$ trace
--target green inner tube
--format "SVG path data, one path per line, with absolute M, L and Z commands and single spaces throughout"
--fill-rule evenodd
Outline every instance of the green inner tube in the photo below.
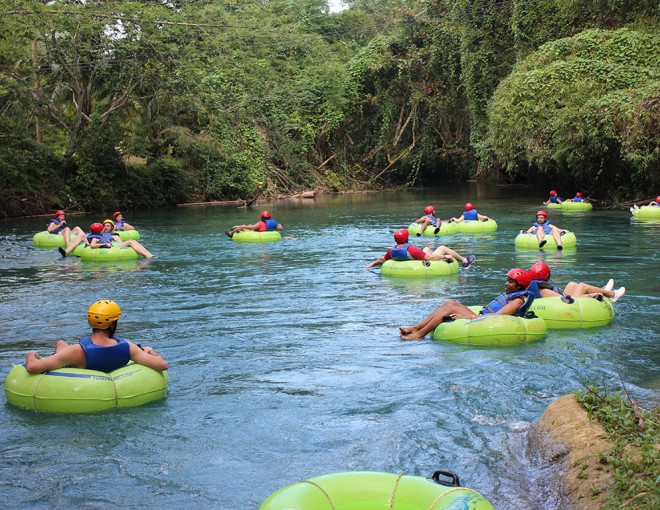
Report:
M 279 231 L 268 231 L 260 232 L 247 230 L 245 231 L 241 231 L 233 234 L 232 239 L 234 242 L 245 243 L 266 243 L 281 241 L 281 235 Z
M 515 245 L 517 248 L 530 249 L 539 249 L 539 241 L 535 234 L 521 233 L 515 239 Z M 562 246 L 565 248 L 572 248 L 576 247 L 577 241 L 575 234 L 572 232 L 566 232 L 562 237 Z M 544 238 L 547 241 L 543 248 L 550 249 L 557 249 L 557 244 L 551 234 L 546 234 Z
M 545 208 L 550 209 L 561 209 L 561 204 L 557 203 L 550 203 L 546 205 L 544 205 Z
M 458 233 L 466 233 L 464 234 L 487 232 L 493 232 L 497 230 L 498 226 L 496 220 L 490 219 L 485 221 L 475 220 L 465 220 L 461 222 L 457 223 L 458 227 Z
M 53 234 L 47 231 L 42 231 L 37 233 L 33 237 L 33 243 L 34 247 L 43 249 L 47 249 L 61 247 L 65 247 L 65 240 L 63 235 L 59 234 Z M 72 235 L 71 240 L 76 236 Z
M 119 236 L 122 241 L 131 240 L 139 240 L 141 236 L 140 237 L 140 233 L 136 230 L 118 230 L 120 231 L 115 231 L 112 233 L 119 235 Z
M 456 234 L 458 231 L 458 223 L 441 222 L 440 230 L 437 235 L 434 233 L 436 227 L 430 226 L 427 227 L 422 235 L 431 237 L 438 236 Z M 421 224 L 413 223 L 408 226 L 408 231 L 410 235 L 417 235 L 421 230 Z
M 463 344 L 482 345 L 509 345 L 540 340 L 546 336 L 547 328 L 543 319 L 539 317 L 527 318 L 505 315 L 485 315 L 472 320 L 460 319 L 444 322 L 437 327 L 432 333 L 433 339 Z M 483 308 L 479 306 L 469 306 L 474 313 L 478 313 Z
M 458 273 L 459 269 L 459 264 L 454 260 L 450 263 L 443 260 L 425 261 L 417 260 L 397 261 L 390 259 L 381 264 L 381 274 L 385 276 L 394 277 L 432 277 L 443 276 Z
M 452 509 L 493 510 L 493 506 L 479 493 L 471 489 L 454 486 L 445 486 L 423 477 L 374 472 L 345 472 L 324 475 L 292 484 L 273 493 L 260 505 L 259 510 L 423 510 L 447 510 Z
M 538 316 L 544 319 L 548 329 L 565 329 L 598 327 L 610 324 L 614 317 L 614 310 L 610 299 L 605 298 L 601 301 L 591 297 L 585 297 L 574 299 L 572 303 L 564 300 L 560 297 L 551 297 L 547 298 L 538 298 L 534 300 L 529 310 L 534 312 Z
M 591 211 L 593 208 L 593 204 L 586 202 L 570 202 L 564 201 L 561 205 L 561 209 L 567 211 Z
M 64 368 L 38 374 L 30 374 L 23 365 L 15 365 L 10 371 L 5 380 L 5 391 L 8 402 L 16 406 L 28 409 L 52 413 L 67 413 L 72 414 L 97 412 L 115 408 L 134 407 L 165 397 L 169 380 L 167 371 L 160 372 L 151 368 L 131 362 L 127 365 L 109 373 L 84 369 Z
M 660 206 L 645 205 L 634 210 L 633 217 L 637 219 L 660 219 Z
M 106 262 L 113 262 L 127 260 L 134 260 L 139 258 L 140 256 L 132 247 L 119 247 L 120 243 L 115 242 L 111 248 L 92 248 L 82 244 L 77 246 L 71 253 L 71 255 L 81 257 L 83 261 Z

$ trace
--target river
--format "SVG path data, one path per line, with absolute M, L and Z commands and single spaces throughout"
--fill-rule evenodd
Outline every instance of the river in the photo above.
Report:
M 559 251 L 516 251 L 513 240 L 520 229 L 530 227 L 547 189 L 467 184 L 433 189 L 334 196 L 269 203 L 248 210 L 234 206 L 193 207 L 154 211 L 124 211 L 125 218 L 139 229 L 142 241 L 158 258 L 148 262 L 96 265 L 32 247 L 32 234 L 44 228 L 44 218 L 0 221 L 0 382 L 31 348 L 48 355 L 59 338 L 72 342 L 89 333 L 85 310 L 98 298 L 114 299 L 123 309 L 117 335 L 155 348 L 170 362 L 168 398 L 137 408 L 91 415 L 51 415 L 18 409 L 4 402 L 0 407 L 0 508 L 122 508 L 255 509 L 275 489 L 306 478 L 339 471 L 381 471 L 428 476 L 437 468 L 456 472 L 464 485 L 479 491 L 498 509 L 555 509 L 538 480 L 544 471 L 524 450 L 526 431 L 553 399 L 592 383 L 626 389 L 642 403 L 658 405 L 660 393 L 660 348 L 658 342 L 660 223 L 632 223 L 626 211 L 550 212 L 550 222 L 576 232 L 578 249 Z M 518 346 L 479 348 L 430 340 L 405 342 L 399 339 L 398 326 L 414 323 L 449 297 L 468 304 L 483 304 L 502 291 L 507 269 L 527 266 L 545 259 L 559 285 L 575 279 L 603 285 L 610 277 L 627 288 L 611 325 L 595 329 L 550 331 L 545 340 Z M 392 245 L 392 232 L 422 215 L 424 206 L 433 204 L 441 217 L 458 216 L 467 200 L 500 224 L 497 233 L 413 239 L 420 246 L 446 244 L 462 254 L 476 254 L 476 264 L 456 275 L 427 280 L 390 279 L 364 267 Z M 262 207 L 286 227 L 282 242 L 262 245 L 234 243 L 222 233 L 234 224 L 257 222 Z M 68 222 L 86 229 L 98 216 L 70 216 Z

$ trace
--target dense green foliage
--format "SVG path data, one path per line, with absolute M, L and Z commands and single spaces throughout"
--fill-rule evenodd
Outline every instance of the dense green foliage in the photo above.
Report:
M 105 0 L 6 0 L 0 8 L 0 213 L 7 215 L 44 212 L 56 207 L 96 210 L 118 207 L 156 207 L 187 200 L 250 199 L 260 194 L 288 194 L 307 188 L 339 190 L 438 182 L 474 176 L 571 183 L 593 194 L 640 194 L 658 186 L 658 4 L 649 0 L 510 0 L 352 0 L 347 11 L 330 13 L 324 0 L 215 1 Z
M 489 144 L 497 159 L 512 174 L 527 165 L 558 180 L 567 167 L 571 169 L 571 176 L 582 188 L 605 189 L 612 184 L 623 187 L 632 177 L 636 185 L 652 189 L 660 184 L 660 148 L 659 141 L 660 87 L 660 35 L 656 32 L 643 32 L 622 29 L 614 31 L 588 30 L 576 36 L 547 43 L 520 63 L 512 74 L 501 83 L 492 101 L 489 119 Z
M 624 508 L 656 508 L 660 500 L 660 485 L 657 480 L 660 469 L 660 452 L 658 448 L 660 429 L 660 408 L 644 409 L 627 395 L 620 393 L 610 395 L 602 389 L 588 386 L 584 391 L 577 393 L 577 399 L 586 409 L 591 419 L 595 419 L 603 425 L 613 445 L 612 451 L 602 457 L 601 462 L 610 466 L 612 474 L 613 487 L 606 504 L 603 508 L 614 510 Z

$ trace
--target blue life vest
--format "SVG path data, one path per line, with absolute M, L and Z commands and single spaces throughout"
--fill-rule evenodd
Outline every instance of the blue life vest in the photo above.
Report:
M 103 244 L 112 243 L 114 240 L 113 234 L 108 232 L 105 232 L 100 235 L 100 243 Z
M 47 225 L 47 228 L 51 223 L 55 223 L 57 225 L 61 225 L 56 229 L 52 231 L 51 232 L 51 233 L 56 234 L 58 234 L 66 228 L 67 228 L 67 226 L 62 224 L 59 220 L 55 219 L 51 219 Z
M 583 198 L 581 197 L 577 197 L 577 196 L 573 198 L 573 202 L 582 202 L 583 200 Z
M 549 198 L 549 202 L 552 203 L 558 203 L 558 196 L 550 196 Z
M 119 368 L 127 364 L 130 360 L 130 344 L 122 339 L 113 337 L 118 343 L 112 346 L 99 346 L 93 343 L 90 336 L 78 340 L 86 356 L 86 368 L 90 370 L 96 370 L 106 372 L 110 372 Z
M 478 213 L 476 209 L 472 209 L 472 210 L 464 212 L 463 216 L 465 220 L 477 220 L 478 218 Z
M 545 234 L 550 234 L 552 231 L 552 229 L 547 222 L 543 224 L 539 224 L 538 222 L 534 222 L 533 225 L 534 226 L 538 228 L 542 228 L 544 230 Z
M 432 225 L 437 226 L 438 222 L 438 219 L 432 214 L 425 214 L 425 216 L 429 218 L 431 222 Z
M 390 252 L 390 258 L 396 261 L 416 260 L 408 251 L 409 245 L 411 244 L 407 243 L 402 246 L 397 248 L 397 247 L 392 248 Z
M 542 298 L 541 289 L 549 289 L 563 296 L 563 290 L 557 286 L 549 282 L 542 280 L 533 280 L 527 289 L 535 298 Z
M 502 294 L 485 306 L 479 313 L 481 315 L 485 315 L 494 314 L 501 310 L 505 306 L 507 305 L 510 300 L 520 297 L 526 297 L 525 301 L 513 315 L 520 316 L 524 316 L 527 310 L 534 300 L 534 295 L 526 290 L 524 290 L 508 294 Z
M 259 227 L 258 231 L 260 232 L 267 231 L 271 231 L 276 230 L 278 225 L 277 221 L 271 219 L 265 220 L 261 219 L 259 223 L 263 224 L 264 226 L 263 228 Z
M 89 234 L 86 236 L 89 243 L 91 244 L 92 240 L 95 239 L 101 240 L 101 238 L 102 238 L 100 234 Z
M 115 227 L 117 230 L 121 230 L 125 222 L 124 220 L 120 221 L 115 221 L 114 223 Z

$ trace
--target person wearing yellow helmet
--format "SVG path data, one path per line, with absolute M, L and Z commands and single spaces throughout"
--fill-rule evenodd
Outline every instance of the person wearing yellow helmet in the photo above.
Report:
M 118 321 L 121 315 L 121 309 L 116 302 L 109 300 L 99 300 L 90 306 L 87 313 L 88 322 L 92 329 L 92 335 L 80 339 L 78 343 L 70 345 L 62 340 L 58 341 L 54 355 L 43 358 L 34 350 L 27 353 L 25 366 L 29 373 L 40 373 L 68 366 L 78 368 L 110 372 L 124 366 L 130 361 L 141 364 L 160 371 L 166 370 L 168 365 L 164 358 L 151 347 L 141 347 L 129 341 L 114 336 Z
M 148 259 L 150 259 L 154 257 L 142 244 L 135 240 L 122 241 L 115 229 L 115 225 L 113 221 L 109 219 L 105 219 L 103 225 L 103 229 L 101 235 L 96 239 L 92 239 L 90 246 L 95 249 L 100 248 L 109 248 L 113 246 L 112 242 L 118 242 L 120 247 L 131 247 L 140 255 Z

